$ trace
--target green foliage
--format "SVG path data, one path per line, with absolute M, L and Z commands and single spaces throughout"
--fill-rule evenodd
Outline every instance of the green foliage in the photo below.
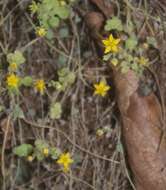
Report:
M 48 154 L 47 156 L 49 156 L 54 160 L 58 159 L 59 155 L 60 157 L 61 151 L 61 150 L 55 147 L 53 147 L 49 146 L 49 145 L 45 140 L 37 139 L 34 144 L 34 146 L 33 146 L 29 144 L 22 144 L 18 146 L 13 149 L 13 153 L 19 157 L 24 157 L 28 158 L 28 156 L 32 156 L 34 160 L 35 157 L 38 161 L 43 161 L 45 159 L 46 155 L 45 155 L 44 151 L 45 149 L 48 150 Z
M 58 72 L 58 76 L 59 80 L 57 81 L 50 81 L 49 86 L 51 86 L 55 88 L 57 89 L 55 90 L 61 91 L 65 91 L 67 87 L 70 87 L 75 81 L 76 76 L 74 72 L 69 70 L 69 69 L 65 67 L 61 69 Z
M 72 85 L 74 82 L 76 77 L 74 72 L 70 71 L 69 69 L 65 67 L 65 68 L 60 69 L 58 72 L 59 79 L 59 83 L 62 85 L 61 90 L 64 91 L 67 87 Z
M 130 63 L 125 61 L 122 61 L 120 65 L 121 67 L 121 72 L 123 73 L 127 73 L 129 71 L 130 67 Z
M 43 153 L 43 151 L 45 148 L 49 148 L 49 146 L 46 141 L 39 139 L 38 138 L 35 142 L 34 156 L 36 157 L 38 161 L 42 161 L 45 157 Z
M 156 48 L 157 48 L 157 42 L 155 38 L 153 37 L 147 37 L 147 43 L 152 46 Z
M 53 31 L 50 29 L 48 29 L 46 34 L 46 38 L 50 40 L 53 39 L 54 35 Z
M 105 31 L 109 31 L 116 30 L 112 32 L 117 32 L 118 39 L 121 39 L 121 41 L 118 48 L 118 51 L 114 53 L 105 54 L 103 57 L 103 61 L 110 61 L 110 62 L 113 66 L 118 68 L 120 69 L 122 73 L 126 73 L 130 70 L 132 70 L 137 74 L 140 76 L 143 74 L 144 68 L 148 66 L 149 62 L 147 58 L 146 59 L 147 51 L 147 50 L 150 46 L 157 47 L 157 43 L 154 37 L 147 37 L 147 38 L 146 42 L 140 43 L 137 38 L 135 34 L 136 29 L 134 24 L 131 19 L 127 19 L 127 22 L 123 25 L 121 20 L 120 19 L 116 17 L 112 17 L 112 19 L 107 20 L 105 27 Z M 108 45 L 103 45 L 110 47 L 114 45 L 114 42 L 108 41 Z
M 62 66 L 60 67 L 65 66 L 66 62 L 67 62 L 67 58 L 63 55 L 59 55 L 58 60 L 58 65 Z
M 137 38 L 133 36 L 133 37 L 128 38 L 125 43 L 125 48 L 130 50 L 134 50 L 136 47 L 138 43 L 137 39 L 135 39 Z
M 23 111 L 17 103 L 14 107 L 13 114 L 14 121 L 15 120 L 18 118 L 21 118 L 19 119 L 24 118 L 25 118 Z
M 17 50 L 13 53 L 9 53 L 7 56 L 7 61 L 10 63 L 17 63 L 15 64 L 19 65 L 25 62 L 25 59 L 22 53 L 23 52 L 21 52 L 18 50 Z
M 122 49 L 119 53 L 117 59 L 118 59 L 120 63 L 119 66 L 122 73 L 126 73 L 130 70 L 132 70 L 139 75 L 142 75 L 144 69 L 144 65 L 145 66 L 147 65 L 145 64 L 146 65 L 140 64 L 141 57 L 134 56 L 133 53 L 134 52 L 128 52 L 128 50 L 126 49 Z
M 58 1 L 60 0 L 43 0 L 42 2 L 38 4 L 37 15 L 40 25 L 46 29 L 54 28 L 58 27 L 61 19 L 63 20 L 69 17 L 69 6 L 67 5 L 60 5 L 62 4 Z
M 107 53 L 109 54 L 105 54 L 103 57 L 103 60 L 106 61 L 108 61 L 111 57 L 111 53 Z
M 68 27 L 64 27 L 59 30 L 59 34 L 61 38 L 65 38 L 69 36 L 69 32 Z
M 21 84 L 23 85 L 27 87 L 28 87 L 32 86 L 33 82 L 33 81 L 32 77 L 28 76 L 27 76 L 23 78 L 22 77 Z
M 58 148 L 52 147 L 50 149 L 50 154 L 52 159 L 58 159 L 59 155 L 60 157 L 61 152 Z
M 61 104 L 59 102 L 55 102 L 57 103 L 52 104 L 50 108 L 50 118 L 53 119 L 57 119 L 61 118 L 62 111 Z
M 33 146 L 29 144 L 22 144 L 18 146 L 13 149 L 13 153 L 18 156 L 21 157 L 26 157 L 30 154 L 31 154 L 33 150 Z
M 112 17 L 112 19 L 108 19 L 106 22 L 105 28 L 103 28 L 107 31 L 115 30 L 120 31 L 124 30 L 123 29 L 123 26 L 121 20 L 117 17 Z

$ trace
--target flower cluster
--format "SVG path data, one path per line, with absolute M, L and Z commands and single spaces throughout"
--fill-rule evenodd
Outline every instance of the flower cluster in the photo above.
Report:
M 22 157 L 26 158 L 27 161 L 31 162 L 34 160 L 42 161 L 45 160 L 51 159 L 57 164 L 61 167 L 64 172 L 69 172 L 71 164 L 75 161 L 72 158 L 70 153 L 69 152 L 65 153 L 63 153 L 57 148 L 49 145 L 46 141 L 38 139 L 35 142 L 34 146 L 30 144 L 22 144 L 18 146 L 13 149 L 14 154 L 18 156 L 18 157 Z
M 11 93 L 12 92 L 16 93 L 19 91 L 19 87 L 24 86 L 28 87 L 33 86 L 36 91 L 43 95 L 45 90 L 46 90 L 46 86 L 44 80 L 42 79 L 33 80 L 32 77 L 28 76 L 23 77 L 19 76 L 20 74 L 19 70 L 21 66 L 25 61 L 25 59 L 21 51 L 16 50 L 14 53 L 9 53 L 7 56 L 7 60 L 9 64 L 8 70 L 8 74 L 6 80 L 7 87 Z
M 33 0 L 29 6 L 29 8 L 31 15 L 35 15 L 37 19 L 39 24 L 35 27 L 36 29 L 36 35 L 40 37 L 47 37 L 50 39 L 53 33 L 53 29 L 54 29 L 59 26 L 61 20 L 67 19 L 69 16 L 69 11 L 70 5 L 75 1 L 73 0 L 45 0 L 37 2 L 36 2 Z
M 142 75 L 142 73 L 145 67 L 149 65 L 149 61 L 143 54 L 144 51 L 143 50 L 141 46 L 139 46 L 137 39 L 132 37 L 122 41 L 120 38 L 114 38 L 112 34 L 110 34 L 109 37 L 103 40 L 102 41 L 103 44 L 105 49 L 104 51 L 104 55 L 103 59 L 104 61 L 108 61 L 109 60 L 112 66 L 120 69 L 122 73 L 126 73 L 129 71 L 127 70 L 132 70 L 138 74 L 138 75 Z M 147 45 L 144 49 L 145 50 L 147 49 Z M 144 44 L 143 48 L 145 46 Z M 137 52 L 136 50 L 137 48 Z

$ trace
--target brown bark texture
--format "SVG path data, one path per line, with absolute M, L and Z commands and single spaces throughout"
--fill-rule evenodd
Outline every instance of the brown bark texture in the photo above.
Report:
M 122 74 L 115 71 L 114 73 L 114 77 L 117 94 L 118 102 L 118 106 L 120 111 L 123 124 L 122 129 L 122 134 L 126 149 L 127 160 L 132 171 L 136 187 L 137 190 L 152 190 L 150 189 L 165 190 L 166 188 L 166 142 L 164 138 L 159 146 L 161 136 L 162 118 L 161 106 L 156 96 L 152 93 L 147 96 L 140 96 L 138 92 L 138 79 L 132 71 L 131 71 L 126 74 Z

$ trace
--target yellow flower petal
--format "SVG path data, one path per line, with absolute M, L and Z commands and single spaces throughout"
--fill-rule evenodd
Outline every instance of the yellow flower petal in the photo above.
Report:
M 114 41 L 113 35 L 111 33 L 109 36 L 109 41 L 112 42 Z
M 115 43 L 116 45 L 120 43 L 118 42 L 122 41 L 119 39 L 115 39 L 114 41 L 114 45 Z
M 102 40 L 103 44 L 106 46 L 108 46 L 110 43 L 110 41 L 108 40 Z
M 106 48 L 105 46 L 105 51 L 104 52 L 105 54 L 109 53 L 112 49 L 112 47 L 111 46 L 107 46 Z
M 115 46 L 112 46 L 111 50 L 113 50 L 111 51 L 115 53 L 118 52 L 118 47 L 114 45 Z
M 111 88 L 109 86 L 105 86 L 104 90 L 107 91 Z

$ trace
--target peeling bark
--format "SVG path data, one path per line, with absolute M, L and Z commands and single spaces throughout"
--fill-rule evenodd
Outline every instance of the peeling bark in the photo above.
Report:
M 152 93 L 149 95 L 144 97 L 140 96 L 137 89 L 138 85 L 138 80 L 132 71 L 124 75 L 118 72 L 114 72 L 114 76 L 118 99 L 118 106 L 120 110 L 123 123 L 122 134 L 124 140 L 127 153 L 128 162 L 132 171 L 136 187 L 137 190 L 150 190 L 155 187 L 158 190 L 166 190 L 166 142 L 164 138 L 158 151 L 158 146 L 160 141 L 161 133 L 161 122 L 162 116 L 161 107 L 159 102 L 156 96 Z

